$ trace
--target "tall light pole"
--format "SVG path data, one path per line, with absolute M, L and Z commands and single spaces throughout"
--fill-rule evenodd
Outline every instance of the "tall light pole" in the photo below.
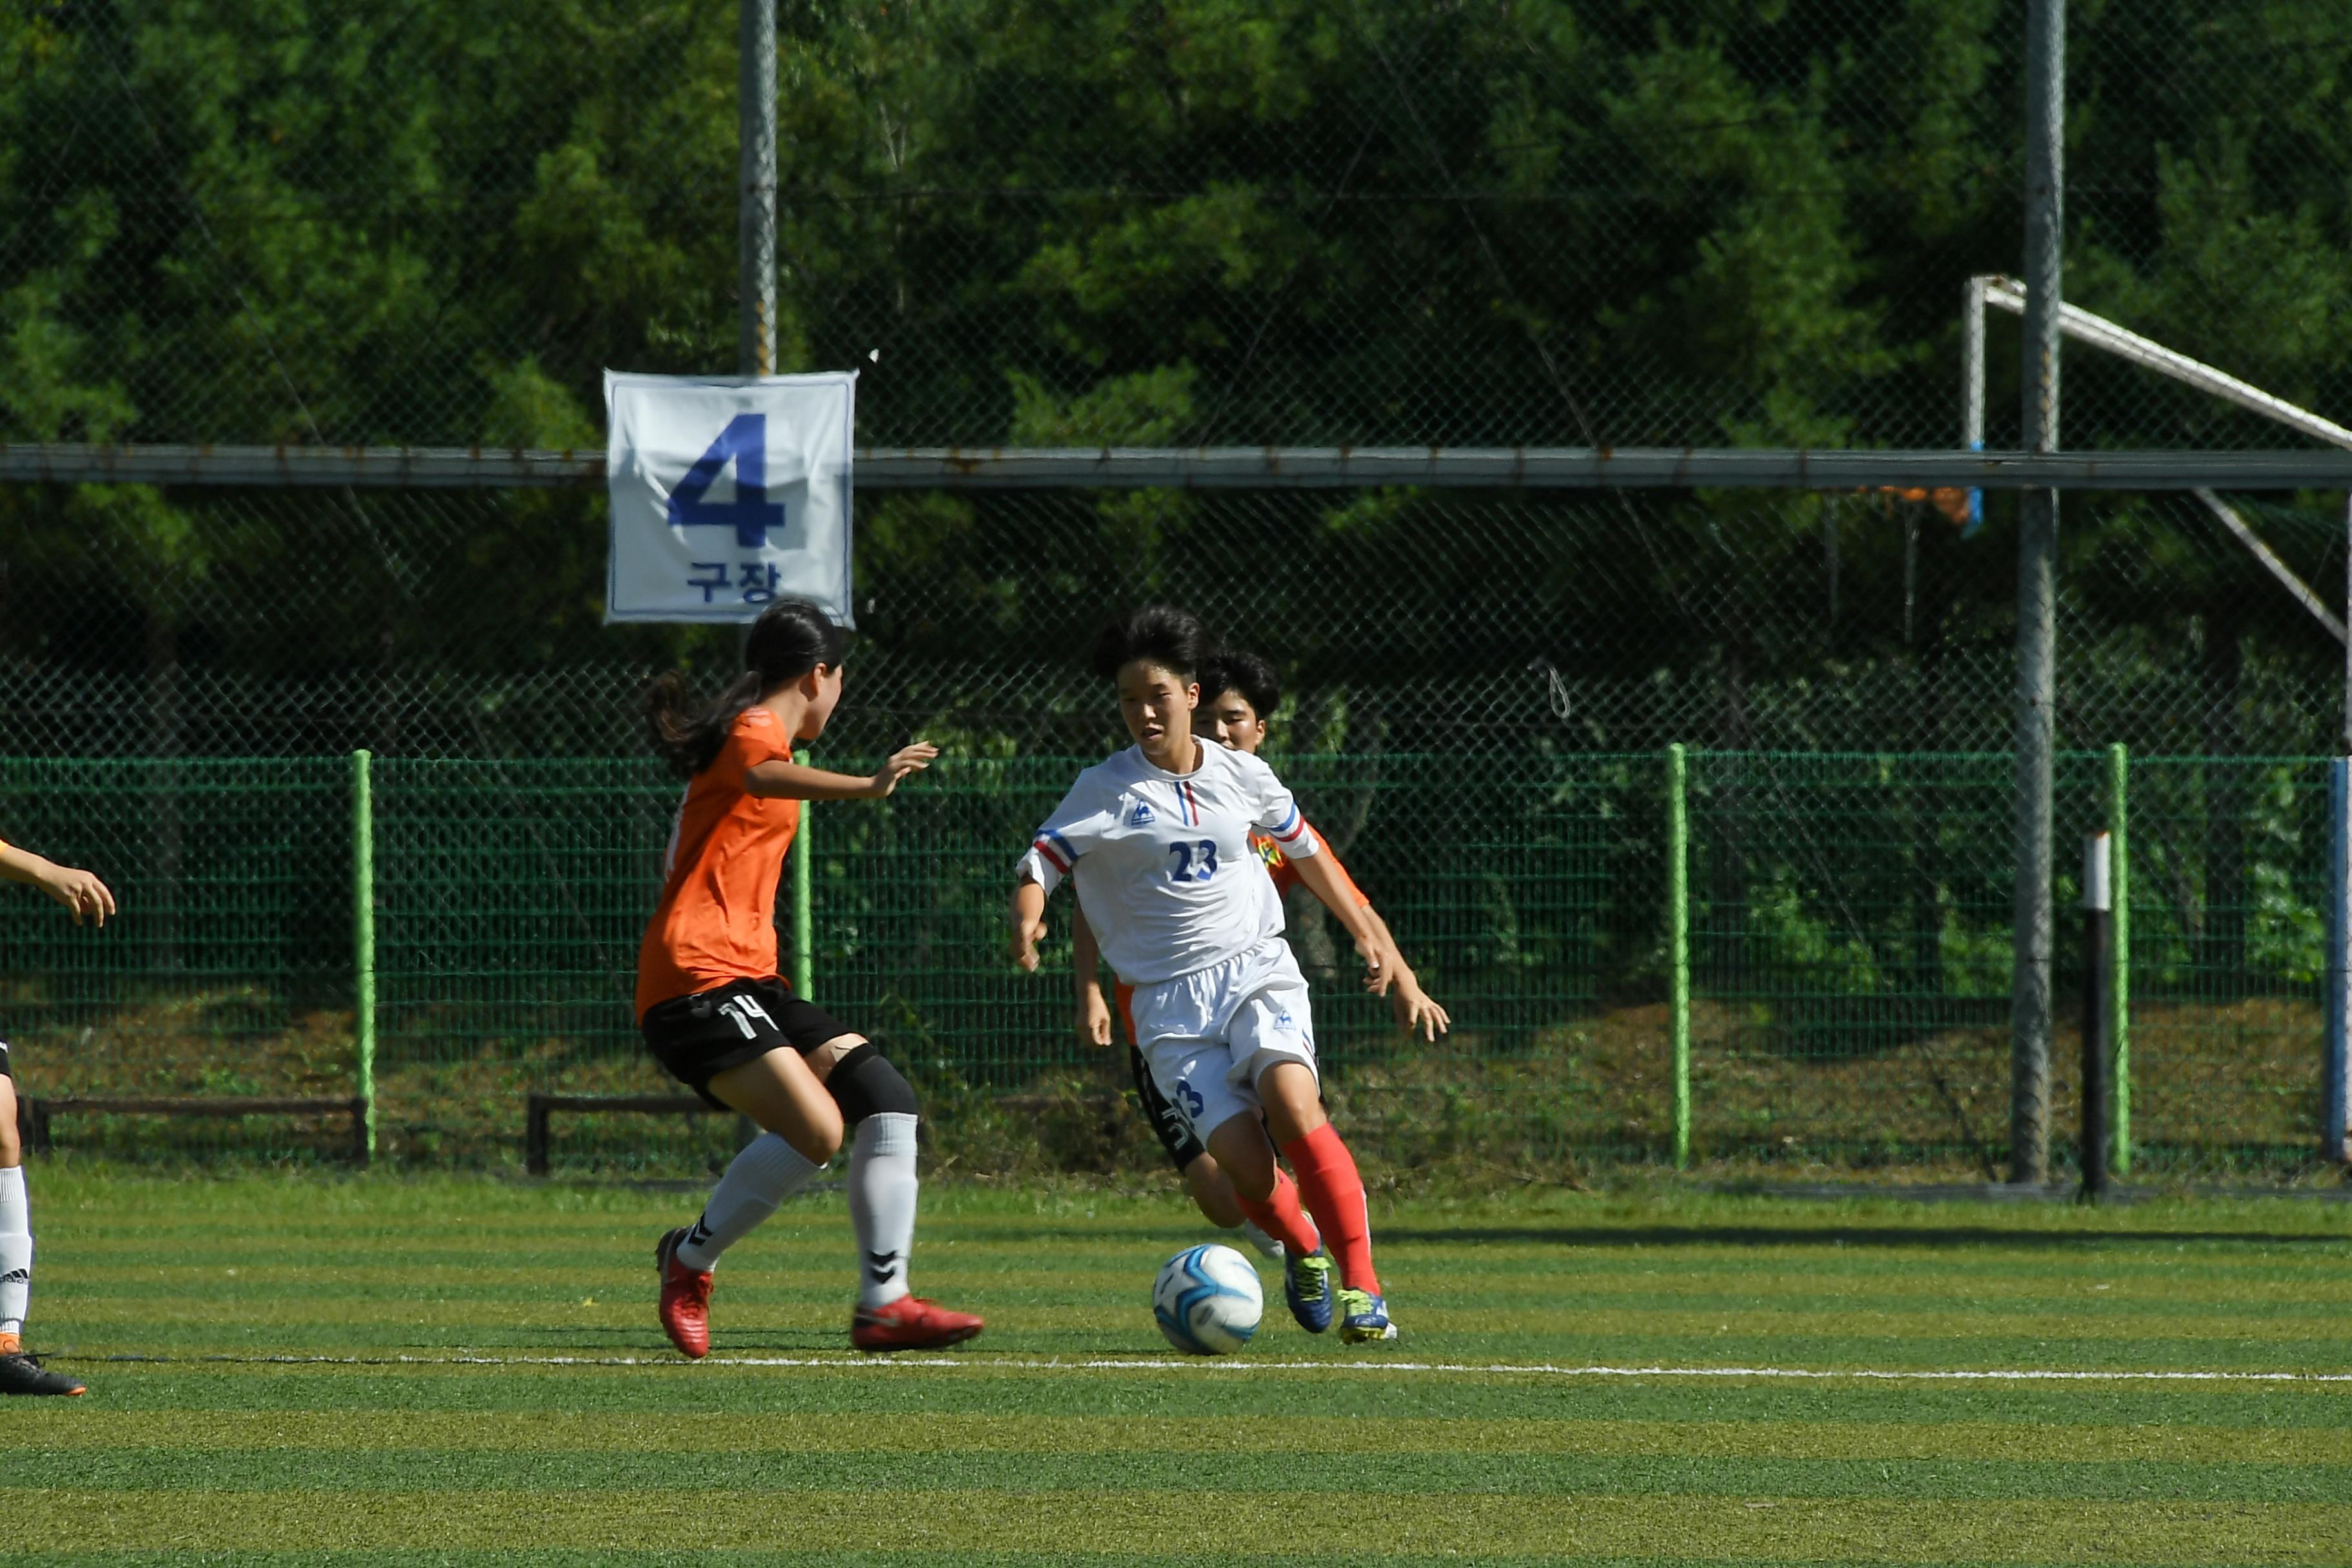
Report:
M 2052 891 L 2055 670 L 2054 593 L 2059 499 L 2055 489 L 2034 489 L 2021 495 L 2016 642 L 2015 740 L 2016 792 L 2014 942 L 2010 1177 L 2013 1183 L 2042 1184 L 2047 1177 L 2054 927 Z M 2029 0 L 2026 47 L 2024 269 L 2028 289 L 2024 312 L 2021 392 L 2024 448 L 2038 453 L 2055 451 L 2059 442 L 2063 163 L 2064 0 Z
M 746 376 L 774 374 L 776 334 L 777 51 L 775 0 L 740 0 L 739 49 L 740 176 L 739 181 L 739 373 Z

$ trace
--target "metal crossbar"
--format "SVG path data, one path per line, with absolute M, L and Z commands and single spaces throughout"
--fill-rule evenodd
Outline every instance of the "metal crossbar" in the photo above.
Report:
M 856 454 L 856 483 L 882 489 L 1171 489 L 1277 490 L 1403 486 L 1501 490 L 1621 489 L 1936 489 L 2273 491 L 2352 488 L 2352 450 L 2091 451 L 2035 454 L 2019 451 L 1738 448 L 1266 447 L 1176 448 L 867 448 Z M 604 482 L 606 458 L 595 452 L 410 447 L 110 446 L 0 443 L 0 482 L 458 489 L 584 487 Z

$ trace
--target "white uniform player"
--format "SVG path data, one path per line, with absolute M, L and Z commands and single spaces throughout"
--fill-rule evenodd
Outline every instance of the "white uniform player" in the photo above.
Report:
M 1288 791 L 1266 763 L 1247 753 L 1207 744 L 1192 773 L 1168 773 L 1132 747 L 1084 772 L 1036 836 L 1020 873 L 1048 893 L 1071 877 L 1114 972 L 1132 988 L 1135 1037 L 1160 1089 L 1203 1138 L 1232 1117 L 1260 1110 L 1257 1080 L 1274 1063 L 1289 1059 L 1317 1071 L 1308 987 L 1286 941 L 1281 900 L 1249 840 L 1254 829 L 1270 836 L 1290 859 L 1312 858 L 1321 848 Z

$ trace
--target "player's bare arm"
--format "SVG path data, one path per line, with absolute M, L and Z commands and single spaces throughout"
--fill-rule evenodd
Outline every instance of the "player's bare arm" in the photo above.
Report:
M 1366 918 L 1376 927 L 1387 960 L 1380 972 L 1366 974 L 1365 990 L 1386 997 L 1398 1026 L 1408 1034 L 1419 1033 L 1429 1042 L 1450 1030 L 1450 1014 L 1423 991 L 1411 964 L 1404 958 L 1391 931 L 1371 905 L 1361 906 Z
M 940 754 L 937 746 L 919 741 L 892 753 L 880 769 L 869 776 L 845 774 L 779 760 L 760 763 L 745 771 L 745 792 L 754 797 L 799 799 L 817 802 L 887 798 L 906 777 L 927 767 Z
M 1111 1017 L 1099 981 L 1100 953 L 1098 941 L 1081 907 L 1076 907 L 1073 913 L 1073 954 L 1076 1032 L 1082 1044 L 1107 1048 L 1111 1043 Z
M 1323 854 L 1293 860 L 1301 883 L 1329 909 L 1351 938 L 1370 976 L 1378 976 L 1387 964 L 1388 944 L 1382 941 L 1381 930 L 1368 914 L 1367 909 L 1353 899 Z
M 35 887 L 65 908 L 76 925 L 89 924 L 101 927 L 117 910 L 115 897 L 100 879 L 89 871 L 60 865 L 41 856 L 13 846 L 0 845 L 0 879 Z
M 1017 886 L 1013 896 L 1010 917 L 1012 957 L 1022 971 L 1034 973 L 1039 963 L 1038 946 L 1045 933 L 1044 916 L 1046 895 L 1045 889 L 1034 880 L 1024 878 Z

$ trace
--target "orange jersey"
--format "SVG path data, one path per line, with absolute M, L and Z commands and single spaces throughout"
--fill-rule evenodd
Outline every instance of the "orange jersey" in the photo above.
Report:
M 773 978 L 779 970 L 774 907 L 782 863 L 799 825 L 801 804 L 798 800 L 754 797 L 744 790 L 746 772 L 763 762 L 792 759 L 791 742 L 773 712 L 756 705 L 740 716 L 715 763 L 688 784 L 673 828 L 661 899 L 645 933 L 638 959 L 635 1005 L 640 1017 L 656 1004 L 742 980 Z
M 1287 858 L 1274 839 L 1265 834 L 1252 833 L 1250 846 L 1263 859 L 1278 892 L 1286 896 L 1300 881 L 1300 874 L 1296 864 Z M 1327 838 L 1318 832 L 1316 837 L 1322 848 L 1322 856 L 1337 878 L 1343 890 L 1351 897 L 1359 907 L 1369 907 L 1372 901 L 1353 881 Z

